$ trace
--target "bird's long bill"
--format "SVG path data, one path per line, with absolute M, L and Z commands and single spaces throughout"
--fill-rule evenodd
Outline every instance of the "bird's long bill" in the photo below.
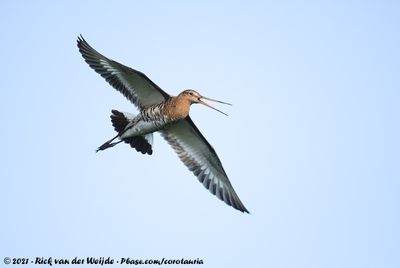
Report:
M 233 105 L 229 103 L 228 103 L 213 99 L 202 96 L 201 98 L 204 99 L 211 101 L 212 101 L 224 104 L 229 105 Z
M 221 113 L 227 116 L 228 116 L 227 114 L 217 109 L 203 101 L 199 99 L 199 103 L 203 104 L 204 105 Z M 216 102 L 229 105 L 233 105 L 232 104 L 216 100 L 202 96 L 201 99 L 205 99 L 207 100 Z

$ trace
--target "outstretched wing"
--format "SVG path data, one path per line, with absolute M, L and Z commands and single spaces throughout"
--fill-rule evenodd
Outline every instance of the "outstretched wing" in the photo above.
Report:
M 123 65 L 102 55 L 89 45 L 82 36 L 78 36 L 77 45 L 81 54 L 90 67 L 94 69 L 98 73 L 112 86 L 119 91 L 134 104 L 139 108 L 143 109 L 152 105 L 160 103 L 169 98 L 169 95 L 148 78 L 145 74 Z
M 188 168 L 191 171 L 196 175 L 199 180 L 209 191 L 227 204 L 243 212 L 249 213 L 238 197 L 231 184 L 214 149 L 207 141 L 192 121 L 189 116 L 185 119 L 170 125 L 165 130 L 161 131 L 163 136 L 177 153 L 179 157 Z

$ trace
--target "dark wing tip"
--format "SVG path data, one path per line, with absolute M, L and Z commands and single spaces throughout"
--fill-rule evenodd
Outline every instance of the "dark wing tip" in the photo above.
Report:
M 222 201 L 224 201 L 227 205 L 231 206 L 236 209 L 242 212 L 242 213 L 246 213 L 250 214 L 250 213 L 243 204 L 233 189 L 232 187 L 232 192 L 227 195 L 234 195 L 230 197 L 232 198 L 223 198 Z
M 84 36 L 80 35 L 77 38 L 77 46 L 79 49 L 79 51 L 87 63 L 93 68 L 93 63 L 98 63 L 98 58 L 105 58 L 101 54 L 91 47 L 83 37 Z
M 81 34 L 77 37 L 77 44 L 78 48 L 81 48 L 82 44 L 83 43 L 87 43 Z
M 238 210 L 243 213 L 247 213 L 250 214 L 250 213 L 243 204 L 235 192 L 233 188 L 232 187 L 229 191 L 226 189 L 222 191 L 227 191 L 227 193 L 225 194 L 220 195 L 216 194 L 216 191 L 212 191 L 212 187 L 211 183 L 209 188 L 208 188 L 211 193 L 216 196 L 222 201 L 229 206 L 233 207 L 234 209 Z
M 243 204 L 240 208 L 236 208 L 235 206 L 235 208 L 244 213 L 250 214 L 250 213 L 244 206 Z

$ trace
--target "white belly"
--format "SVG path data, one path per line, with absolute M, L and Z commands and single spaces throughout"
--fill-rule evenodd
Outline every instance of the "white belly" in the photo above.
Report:
M 128 125 L 125 130 L 120 137 L 122 139 L 135 136 L 140 136 L 155 132 L 155 131 L 159 131 L 161 129 L 165 126 L 165 123 L 160 121 L 145 121 L 140 118 L 134 118 Z

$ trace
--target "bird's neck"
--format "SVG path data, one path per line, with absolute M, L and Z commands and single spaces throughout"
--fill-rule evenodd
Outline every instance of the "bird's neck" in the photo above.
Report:
M 190 101 L 185 98 L 181 96 L 176 96 L 178 97 L 171 97 L 168 101 L 167 110 L 167 114 L 170 119 L 170 120 L 175 121 L 186 118 L 189 114 L 191 103 Z

